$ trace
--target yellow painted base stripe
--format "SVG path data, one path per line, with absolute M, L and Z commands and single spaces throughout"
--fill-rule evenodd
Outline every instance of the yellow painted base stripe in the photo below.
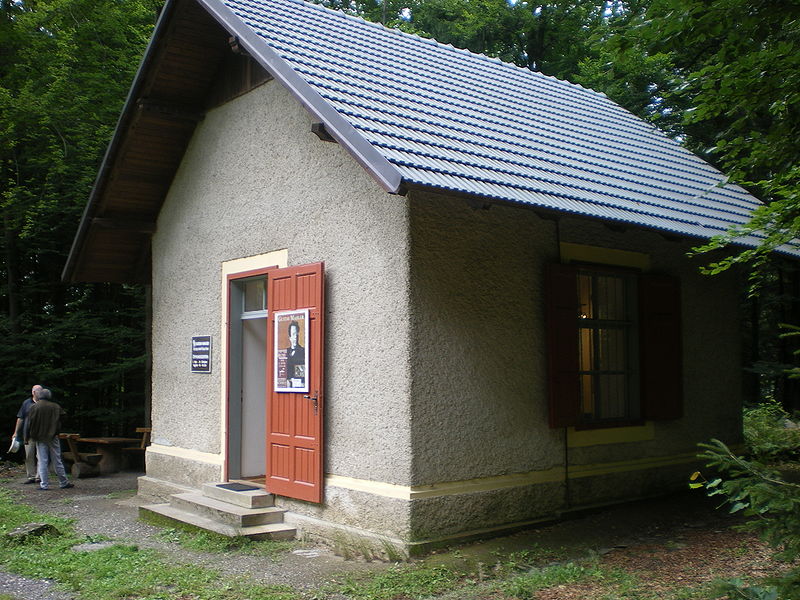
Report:
M 498 490 L 511 488 L 551 483 L 558 483 L 564 481 L 564 466 L 559 466 L 546 470 L 476 479 L 445 482 L 420 486 L 405 486 L 328 474 L 325 479 L 325 485 L 403 500 L 415 500 Z M 695 452 L 676 455 L 643 458 L 623 461 L 582 465 L 570 465 L 568 469 L 569 479 L 574 479 L 665 467 L 691 463 L 697 460 Z
M 325 475 L 325 485 L 346 489 L 363 492 L 380 496 L 404 500 L 410 500 L 410 487 L 387 483 L 360 479 L 330 474 Z
M 145 449 L 148 454 L 156 454 L 168 456 L 220 466 L 224 463 L 222 455 L 202 452 L 173 446 L 165 446 L 156 444 L 152 444 Z
M 652 469 L 682 464 L 687 464 L 697 460 L 696 453 L 691 452 L 678 455 L 644 458 L 625 461 L 614 462 L 583 465 L 573 465 L 569 467 L 569 479 L 577 478 L 597 476 L 630 471 Z
M 494 477 L 441 483 L 431 485 L 411 487 L 410 500 L 490 491 L 517 487 L 558 482 L 564 479 L 564 467 L 556 467 L 548 470 L 538 471 Z

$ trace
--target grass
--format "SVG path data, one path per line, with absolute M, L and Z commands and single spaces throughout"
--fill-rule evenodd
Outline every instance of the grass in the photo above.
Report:
M 462 576 L 445 566 L 421 567 L 401 566 L 388 569 L 381 573 L 362 579 L 350 579 L 338 589 L 339 593 L 352 600 L 390 600 L 399 598 L 413 600 L 430 597 L 456 587 Z
M 111 492 L 106 495 L 106 498 L 111 500 L 131 498 L 137 494 L 137 489 L 130 489 L 128 490 L 122 490 Z
M 535 592 L 542 589 L 559 585 L 573 584 L 591 577 L 602 577 L 602 570 L 595 565 L 586 566 L 570 562 L 563 564 L 537 569 L 527 573 L 513 577 L 502 583 L 499 587 L 506 595 L 524 600 L 535 599 Z
M 288 587 L 257 584 L 240 577 L 232 578 L 211 569 L 193 565 L 181 565 L 166 559 L 156 551 L 120 544 L 92 552 L 77 552 L 71 549 L 77 544 L 98 541 L 98 537 L 82 536 L 76 533 L 70 520 L 39 513 L 33 507 L 15 503 L 19 496 L 14 492 L 0 488 L 0 571 L 14 572 L 34 579 L 52 579 L 60 587 L 83 600 L 324 600 L 331 598 L 352 600 L 534 600 L 542 589 L 563 586 L 575 592 L 581 586 L 591 587 L 591 598 L 598 600 L 707 600 L 720 597 L 723 581 L 695 587 L 661 588 L 660 596 L 654 596 L 642 571 L 628 572 L 603 565 L 601 558 L 579 545 L 557 548 L 543 547 L 532 544 L 510 551 L 500 549 L 474 555 L 465 548 L 430 557 L 422 562 L 389 567 L 377 573 L 337 576 L 322 588 L 314 590 L 294 590 Z M 253 542 L 244 538 L 228 538 L 163 519 L 159 536 L 163 540 L 206 553 L 228 553 L 254 554 L 276 561 L 295 546 L 295 542 Z M 5 538 L 2 534 L 30 521 L 51 523 L 60 533 L 15 543 Z M 747 545 L 739 544 L 719 549 L 732 555 L 747 554 Z M 672 541 L 665 543 L 664 551 L 681 544 Z M 752 595 L 737 597 L 764 600 L 768 597 Z M 15 600 L 1 594 L 0 600 Z
M 197 528 L 191 525 L 177 522 L 158 515 L 149 514 L 143 519 L 147 522 L 161 528 L 158 538 L 166 542 L 176 543 L 185 548 L 199 552 L 218 553 L 226 553 L 235 552 L 278 560 L 297 546 L 297 541 L 264 540 L 254 541 L 242 536 L 232 538 Z
M 29 522 L 47 522 L 57 528 L 59 534 L 28 538 L 23 542 L 15 542 L 0 536 L 0 569 L 27 577 L 41 579 L 52 579 L 62 588 L 87 600 L 119 600 L 135 598 L 145 600 L 173 600 L 177 598 L 196 600 L 296 600 L 300 597 L 288 587 L 256 585 L 238 581 L 234 583 L 213 570 L 191 565 L 178 565 L 168 562 L 156 551 L 139 549 L 132 545 L 118 545 L 92 552 L 75 552 L 71 547 L 90 540 L 75 533 L 70 520 L 39 513 L 28 506 L 16 504 L 11 493 L 0 489 L 0 535 Z

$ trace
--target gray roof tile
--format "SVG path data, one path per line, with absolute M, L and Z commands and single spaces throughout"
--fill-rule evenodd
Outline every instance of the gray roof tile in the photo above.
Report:
M 251 45 L 265 44 L 291 70 L 276 74 L 266 58 L 263 65 L 286 83 L 296 75 L 305 84 L 288 86 L 308 105 L 327 105 L 348 124 L 332 128 L 349 149 L 366 142 L 406 183 L 471 194 L 705 238 L 746 222 L 751 210 L 760 203 L 740 187 L 727 183 L 724 175 L 649 124 L 618 106 L 605 96 L 579 86 L 480 55 L 378 25 L 299 0 L 199 0 L 220 14 L 219 2 L 230 10 L 221 17 L 237 32 L 257 35 Z M 371 159 L 361 155 L 361 163 L 368 167 Z M 754 237 L 741 241 L 754 244 Z M 256 47 L 254 57 L 263 57 Z

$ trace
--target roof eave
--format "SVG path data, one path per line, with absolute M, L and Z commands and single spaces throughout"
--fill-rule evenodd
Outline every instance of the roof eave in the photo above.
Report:
M 65 265 L 63 269 L 61 278 L 63 282 L 76 283 L 75 271 L 96 209 L 119 149 L 124 139 L 127 129 L 126 125 L 129 121 L 147 73 L 155 55 L 158 44 L 169 24 L 171 15 L 178 0 L 166 0 L 160 13 L 149 42 L 134 78 L 110 142 L 107 148 L 88 200 L 83 213 Z
M 326 100 L 256 33 L 219 0 L 197 0 L 229 33 L 238 37 L 240 45 L 264 68 L 277 80 L 281 82 L 290 92 L 315 118 L 323 123 L 332 137 L 350 153 L 353 157 L 378 183 L 386 191 L 393 194 L 402 193 L 403 179 L 397 168 L 363 136 Z

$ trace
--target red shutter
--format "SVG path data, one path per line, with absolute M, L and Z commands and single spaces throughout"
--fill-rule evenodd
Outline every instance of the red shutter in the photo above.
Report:
M 640 377 L 643 415 L 645 419 L 661 420 L 681 418 L 683 411 L 681 312 L 681 296 L 679 282 L 676 278 L 664 275 L 643 275 L 640 280 L 639 291 L 640 323 Z
M 267 492 L 318 503 L 322 501 L 323 467 L 323 419 L 324 397 L 323 393 L 324 321 L 323 295 L 324 291 L 323 263 L 305 265 L 274 270 L 268 273 L 268 305 L 269 311 L 267 353 L 267 471 L 266 482 Z M 274 315 L 276 311 L 307 309 L 309 313 L 308 336 L 306 340 L 309 356 L 307 372 L 309 392 L 275 392 L 275 378 Z
M 578 371 L 578 362 L 579 356 L 577 319 L 579 312 L 577 286 L 577 270 L 573 265 L 549 264 L 545 272 L 546 297 L 547 362 L 548 374 L 549 426 L 553 428 L 572 426 L 577 424 L 580 393 Z

